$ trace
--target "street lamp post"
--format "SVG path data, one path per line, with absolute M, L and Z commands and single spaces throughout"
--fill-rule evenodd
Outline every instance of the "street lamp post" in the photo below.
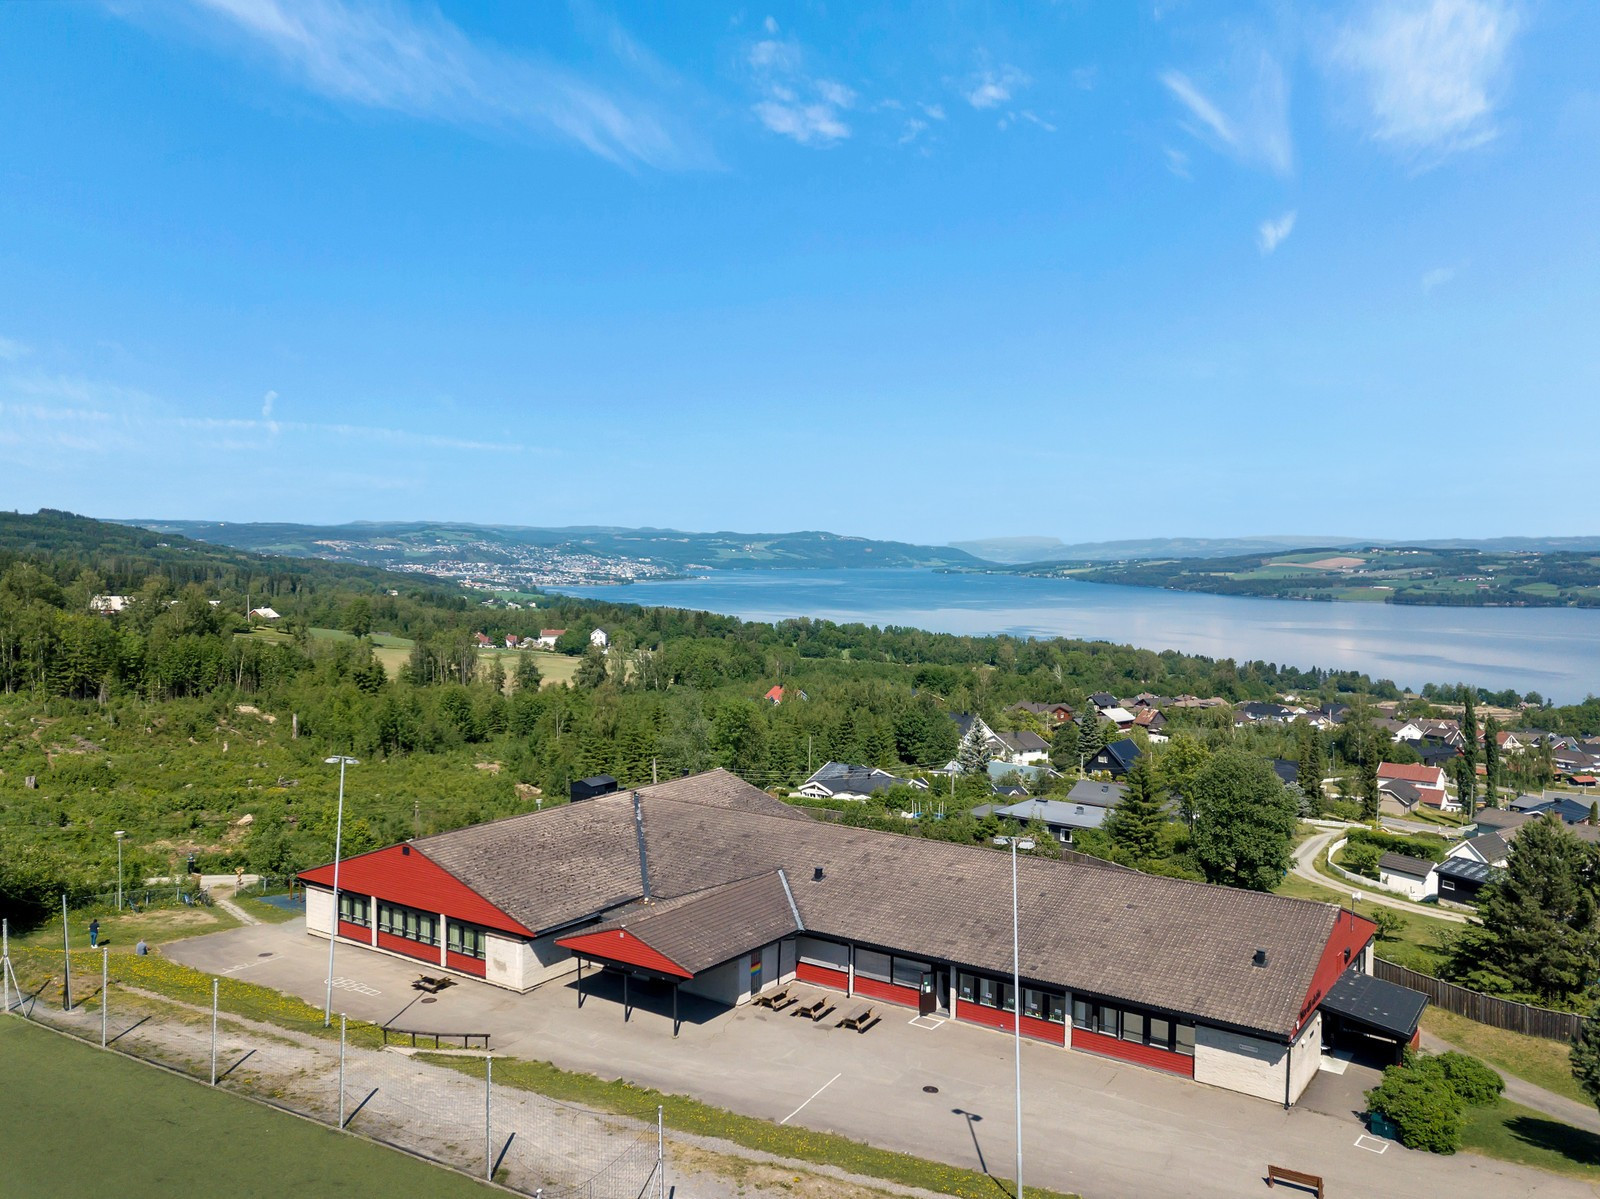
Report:
M 1017 849 L 1032 850 L 1035 845 L 1031 838 L 1013 836 L 1008 838 L 1011 847 L 1013 928 L 1013 1015 L 1015 1062 L 1016 1158 L 1015 1166 L 1016 1186 L 1016 1199 L 1023 1199 L 1022 1099 L 1021 1084 L 1021 1050 L 1020 1021 L 1023 1008 L 1023 1000 L 1020 982 L 1020 948 L 1017 871 Z
M 122 854 L 122 844 L 127 832 L 123 830 L 115 830 L 114 835 L 117 844 L 118 865 L 117 910 L 121 912 L 123 905 L 123 877 Z
M 336 827 L 335 852 L 330 920 L 329 951 L 326 984 L 325 1013 L 325 1027 L 331 1027 L 331 996 L 334 973 L 334 957 L 339 921 L 339 874 L 342 839 L 342 820 L 344 793 L 345 766 L 359 764 L 357 759 L 342 754 L 325 758 L 325 764 L 337 764 L 340 770 Z

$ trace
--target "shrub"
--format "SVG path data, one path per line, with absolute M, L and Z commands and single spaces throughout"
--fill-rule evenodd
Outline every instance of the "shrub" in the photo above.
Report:
M 1340 863 L 1345 869 L 1368 878 L 1375 879 L 1379 878 L 1379 860 L 1382 852 L 1374 846 L 1366 845 L 1359 845 L 1352 843 L 1343 850 Z
M 1383 941 L 1391 941 L 1397 939 L 1407 926 L 1407 920 L 1403 915 L 1389 908 L 1379 907 L 1372 912 L 1372 918 L 1376 926 L 1376 938 Z
M 1451 1085 L 1443 1070 L 1426 1059 L 1414 1059 L 1404 1065 L 1386 1068 L 1380 1085 L 1366 1093 L 1369 1110 L 1385 1117 L 1394 1125 L 1400 1142 L 1409 1148 L 1444 1154 L 1454 1153 L 1461 1144 L 1464 1102 Z
M 1467 1106 L 1479 1106 L 1494 1102 L 1504 1090 L 1505 1083 L 1501 1075 L 1478 1059 L 1457 1051 L 1450 1051 L 1427 1060 L 1438 1064 L 1451 1087 Z

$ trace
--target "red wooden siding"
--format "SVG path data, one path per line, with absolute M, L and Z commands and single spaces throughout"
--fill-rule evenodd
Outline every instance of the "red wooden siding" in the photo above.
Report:
M 858 972 L 854 981 L 854 994 L 914 1008 L 919 1005 L 919 992 L 917 988 L 902 986 L 862 977 Z
M 1338 979 L 1359 956 L 1376 931 L 1376 923 L 1342 908 L 1336 917 L 1332 931 L 1323 952 L 1303 1004 L 1299 1021 L 1294 1030 L 1296 1035 Z
M 447 952 L 446 961 L 446 967 L 452 970 L 481 977 L 486 977 L 486 964 L 484 960 L 454 952 Z
M 581 933 L 558 939 L 556 944 L 574 953 L 591 958 L 628 964 L 683 978 L 692 978 L 693 975 L 625 929 L 619 929 L 601 933 Z
M 371 931 L 368 927 L 341 920 L 338 929 L 339 936 L 369 944 L 371 943 Z
M 1125 1041 L 1102 1034 L 1074 1028 L 1072 1038 L 1072 1048 L 1119 1059 L 1192 1078 L 1194 1067 L 1192 1057 L 1170 1051 Z
M 802 961 L 796 964 L 796 978 L 801 981 L 842 991 L 848 990 L 848 975 L 846 971 L 836 970 Z
M 1014 1022 L 1011 1013 L 957 999 L 955 1013 L 956 1019 L 977 1023 L 1009 1033 L 1014 1032 Z M 1024 1036 L 1059 1045 L 1065 1045 L 1065 1026 L 1025 1015 L 1021 1019 L 1021 1031 Z
M 342 860 L 339 870 L 340 890 L 356 892 L 433 913 L 442 913 L 461 920 L 530 937 L 535 934 L 433 862 L 415 846 L 399 845 Z M 307 882 L 331 888 L 333 884 L 333 866 L 329 865 L 304 872 L 300 877 Z
M 440 960 L 440 951 L 438 946 L 427 945 L 402 937 L 380 931 L 377 938 L 377 947 L 410 957 L 438 964 Z

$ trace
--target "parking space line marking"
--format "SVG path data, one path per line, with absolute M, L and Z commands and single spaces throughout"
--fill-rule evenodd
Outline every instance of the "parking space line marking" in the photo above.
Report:
M 1385 1153 L 1388 1147 L 1388 1142 L 1362 1134 L 1353 1144 L 1357 1147 L 1378 1154 Z
M 842 1072 L 834 1075 L 829 1081 L 819 1088 L 779 1123 L 785 1124 L 802 1110 L 813 1100 L 842 1076 Z

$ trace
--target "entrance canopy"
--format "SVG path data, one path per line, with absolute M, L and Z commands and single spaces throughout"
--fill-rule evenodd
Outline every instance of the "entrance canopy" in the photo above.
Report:
M 684 980 L 803 930 L 782 869 L 661 902 L 640 901 L 613 919 L 559 939 L 557 944 L 582 958 L 628 967 L 671 979 Z
M 1336 1015 L 1346 1022 L 1383 1036 L 1409 1042 L 1416 1032 L 1421 1015 L 1428 1001 L 1426 996 L 1414 990 L 1352 970 L 1342 976 L 1321 1003 L 1321 1009 Z

